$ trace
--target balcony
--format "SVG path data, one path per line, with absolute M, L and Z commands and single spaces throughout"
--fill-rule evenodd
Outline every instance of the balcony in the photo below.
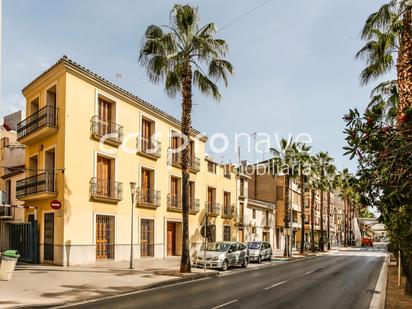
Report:
M 167 197 L 167 207 L 169 211 L 181 212 L 182 210 L 182 203 L 181 196 L 179 195 L 173 195 L 169 193 Z
M 189 171 L 196 173 L 200 171 L 200 160 L 199 158 L 194 156 L 190 156 L 189 161 Z M 182 154 L 180 153 L 170 153 L 172 165 L 176 167 L 181 168 L 182 162 Z
M 23 144 L 30 144 L 45 138 L 53 134 L 57 131 L 58 124 L 57 113 L 58 109 L 56 107 L 47 105 L 34 113 L 19 123 L 17 125 L 17 141 Z
M 152 139 L 144 138 L 139 136 L 137 139 L 137 153 L 140 155 L 156 160 L 161 157 L 161 143 Z
M 90 128 L 92 137 L 97 140 L 110 145 L 117 147 L 122 144 L 123 138 L 123 126 L 119 125 L 115 123 L 106 121 L 101 119 L 96 115 L 91 118 L 90 124 Z
M 230 205 L 227 205 L 223 206 L 222 210 L 221 217 L 225 219 L 230 219 L 234 218 L 235 208 L 234 204 Z
M 89 183 L 89 187 L 90 195 L 91 199 L 98 201 L 116 203 L 122 200 L 123 196 L 123 183 L 114 181 L 107 179 L 103 179 L 95 177 L 92 177 Z
M 12 218 L 12 207 L 6 206 L 4 205 L 0 205 L 0 217 L 1 219 Z M 7 204 L 9 204 L 8 202 Z
M 57 195 L 56 188 L 56 176 L 54 172 L 45 172 L 40 174 L 39 174 L 17 181 L 16 186 L 16 197 L 21 200 L 28 200 L 41 199 L 53 197 Z
M 137 189 L 136 202 L 137 206 L 141 207 L 150 208 L 154 208 L 154 209 L 160 206 L 160 202 L 161 192 L 159 191 L 149 189 L 145 188 L 139 188 Z
M 219 215 L 220 211 L 220 205 L 217 203 L 210 202 L 206 202 L 205 205 L 205 209 L 206 213 L 210 216 L 214 216 L 215 217 Z
M 189 213 L 194 214 L 198 213 L 200 209 L 200 200 L 195 198 L 191 197 L 189 201 Z

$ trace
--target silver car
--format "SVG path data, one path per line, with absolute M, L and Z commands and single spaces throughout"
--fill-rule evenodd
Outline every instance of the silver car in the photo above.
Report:
M 246 245 L 242 243 L 238 242 L 214 242 L 208 244 L 206 250 L 206 267 L 210 268 L 219 269 L 224 271 L 228 269 L 228 267 L 237 265 L 245 268 L 248 266 L 249 258 L 248 249 Z M 200 267 L 204 267 L 205 249 L 204 251 L 204 244 L 199 251 L 193 255 L 193 262 L 194 266 Z
M 249 255 L 250 261 L 256 261 L 260 263 L 260 262 L 264 260 L 268 260 L 270 261 L 272 257 L 272 250 L 271 246 L 268 242 L 264 241 L 254 241 L 246 243 L 249 250 Z

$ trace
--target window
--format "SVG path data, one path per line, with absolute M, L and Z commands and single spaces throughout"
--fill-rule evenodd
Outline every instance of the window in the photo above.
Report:
M 230 205 L 231 195 L 229 192 L 224 192 L 224 211 L 228 212 L 229 210 Z
M 30 105 L 30 114 L 33 114 L 39 110 L 39 99 L 37 98 L 31 102 Z
M 252 227 L 252 234 L 256 234 L 256 227 Z
M 114 117 L 114 110 L 113 106 L 114 104 L 104 99 L 99 97 L 98 102 L 98 126 L 97 131 L 98 129 L 98 134 L 103 136 L 107 134 L 113 133 L 114 129 L 112 124 Z
M 211 187 L 208 187 L 207 192 L 208 193 L 207 200 L 209 204 L 214 204 L 216 200 L 216 189 Z
M 252 211 L 252 215 L 253 219 L 256 219 L 256 211 L 254 208 Z
M 224 226 L 223 229 L 223 241 L 230 241 L 231 239 L 231 227 L 229 226 Z
M 216 225 L 209 225 L 210 230 L 210 234 L 208 238 L 208 242 L 216 242 Z
M 170 199 L 170 206 L 175 208 L 179 208 L 181 207 L 180 198 L 180 194 L 181 190 L 180 185 L 180 178 L 176 177 L 171 177 Z M 190 190 L 190 186 L 189 184 L 189 188 Z
M 10 206 L 11 202 L 11 180 L 7 180 L 5 183 L 5 191 L 6 195 L 5 204 L 9 204 Z
M 96 215 L 96 259 L 114 259 L 114 249 L 115 241 L 114 243 L 115 229 L 115 220 L 114 216 L 100 215 Z
M 284 200 L 284 186 L 276 186 L 276 194 L 277 200 L 282 201 Z
M 141 135 L 141 143 L 140 148 L 141 146 L 141 151 L 146 152 L 151 152 L 155 151 L 156 146 L 153 143 L 152 137 L 154 133 L 155 127 L 155 122 L 145 118 L 142 118 Z
M 141 170 L 141 201 L 149 203 L 153 201 L 154 180 L 154 171 L 149 169 L 143 168 Z
M 56 85 L 52 86 L 54 87 L 49 88 L 46 92 L 46 105 L 49 106 L 56 107 Z
M 178 136 L 172 135 L 177 133 L 172 132 L 171 143 L 171 149 L 175 150 L 180 148 L 181 144 L 181 138 Z M 176 151 L 173 151 L 172 154 L 172 162 L 176 164 L 180 164 L 180 152 Z
M 153 257 L 154 255 L 154 220 L 150 219 L 141 219 L 141 228 L 140 251 L 141 257 Z
M 210 172 L 216 174 L 216 170 L 217 164 L 213 162 L 209 161 L 208 162 L 208 172 Z

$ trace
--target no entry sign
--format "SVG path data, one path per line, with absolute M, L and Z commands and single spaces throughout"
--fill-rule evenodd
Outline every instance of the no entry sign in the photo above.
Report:
M 52 200 L 50 203 L 50 207 L 53 209 L 57 210 L 61 208 L 61 202 L 58 200 Z

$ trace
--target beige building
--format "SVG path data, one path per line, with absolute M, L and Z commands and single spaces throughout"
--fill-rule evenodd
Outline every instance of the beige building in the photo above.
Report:
M 90 263 L 105 259 L 124 260 L 129 259 L 131 223 L 134 228 L 134 250 L 137 258 L 164 258 L 181 254 L 182 221 L 181 214 L 181 179 L 180 156 L 177 151 L 181 143 L 179 121 L 161 110 L 113 84 L 69 59 L 64 57 L 24 88 L 23 93 L 26 99 L 26 119 L 21 122 L 17 130 L 18 141 L 26 145 L 25 163 L 28 168 L 25 178 L 17 182 L 17 197 L 25 202 L 26 206 L 36 207 L 40 236 L 40 261 L 62 265 Z M 237 174 L 233 168 L 227 168 L 205 154 L 206 137 L 193 129 L 190 143 L 191 155 L 190 180 L 190 213 L 189 218 L 191 251 L 196 250 L 204 240 L 199 233 L 207 212 L 212 229 L 213 240 L 235 240 L 238 236 L 237 223 Z M 129 182 L 137 182 L 136 202 L 133 219 L 131 213 L 132 202 Z M 30 208 L 25 216 L 33 215 L 36 211 Z M 51 209 L 51 204 L 55 205 L 61 204 L 61 209 Z

